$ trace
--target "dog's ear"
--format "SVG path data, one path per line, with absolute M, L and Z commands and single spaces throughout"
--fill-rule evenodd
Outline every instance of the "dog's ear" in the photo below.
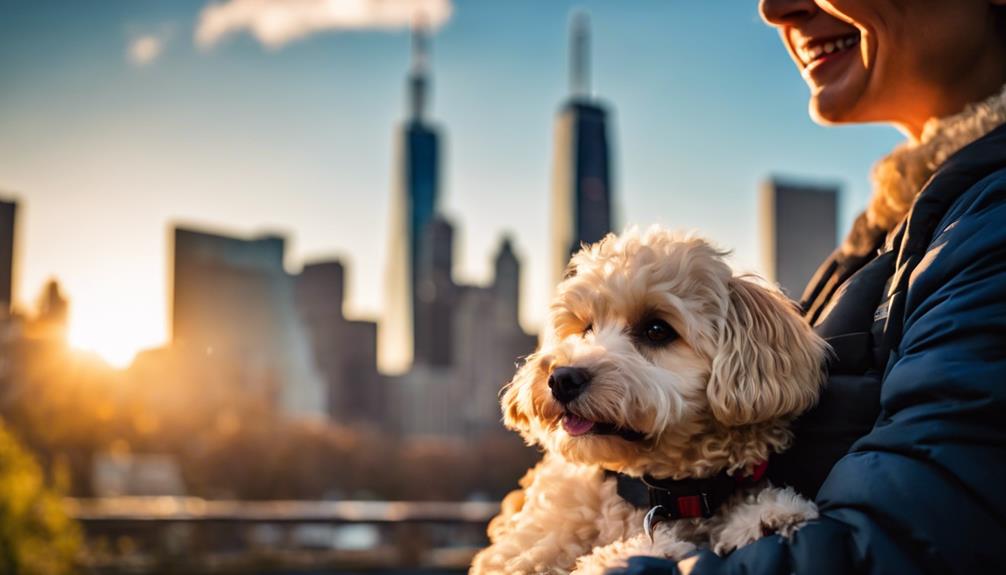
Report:
M 543 358 L 541 352 L 535 352 L 526 358 L 518 368 L 512 380 L 501 389 L 500 395 L 504 426 L 512 430 L 517 431 L 530 442 L 529 436 L 531 424 L 530 416 L 535 414 L 536 405 L 534 399 L 534 391 L 536 379 L 542 367 Z
M 713 416 L 723 424 L 731 426 L 746 425 L 799 414 L 814 404 L 824 380 L 823 364 L 827 346 L 798 314 L 793 305 L 780 294 L 745 279 L 734 277 L 729 280 L 729 300 L 727 313 L 718 338 L 718 349 L 713 360 L 707 395 Z
M 538 435 L 544 431 L 536 420 L 556 418 L 558 414 L 553 411 L 559 409 L 554 402 L 550 401 L 551 393 L 546 382 L 553 360 L 551 355 L 543 353 L 539 350 L 529 356 L 523 365 L 519 368 L 511 381 L 502 389 L 500 395 L 504 426 L 519 433 L 528 445 L 541 444 L 542 438 Z
M 520 390 L 516 381 L 512 381 L 501 390 L 501 405 L 503 413 L 504 423 L 507 428 L 514 430 L 521 430 L 527 428 L 530 422 L 528 416 L 522 411 L 521 406 Z

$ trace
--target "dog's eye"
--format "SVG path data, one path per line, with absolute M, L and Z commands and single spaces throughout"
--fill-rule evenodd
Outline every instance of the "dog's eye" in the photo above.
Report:
M 677 332 L 666 322 L 660 319 L 654 319 L 644 322 L 643 327 L 642 334 L 647 342 L 651 344 L 665 344 L 677 338 Z
M 585 335 L 589 333 L 592 333 L 593 329 L 593 327 L 592 323 L 588 323 L 584 328 L 582 333 Z

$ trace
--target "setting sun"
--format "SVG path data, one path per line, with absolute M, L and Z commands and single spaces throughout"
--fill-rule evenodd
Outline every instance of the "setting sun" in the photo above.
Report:
M 71 328 L 69 335 L 69 342 L 72 347 L 84 351 L 94 352 L 110 365 L 118 369 L 124 369 L 129 366 L 140 348 L 125 335 L 116 333 L 112 329 L 106 330 L 100 326 L 91 326 L 91 330 L 85 327 L 78 329 Z
M 71 302 L 70 315 L 67 338 L 70 345 L 79 350 L 92 352 L 98 355 L 111 366 L 120 369 L 128 367 L 138 352 L 162 344 L 164 340 L 163 327 L 157 325 L 156 314 L 142 313 L 139 301 L 131 301 L 123 294 L 114 294 L 126 297 L 128 301 L 117 300 L 109 293 L 94 297 L 86 297 L 90 294 L 81 294 Z

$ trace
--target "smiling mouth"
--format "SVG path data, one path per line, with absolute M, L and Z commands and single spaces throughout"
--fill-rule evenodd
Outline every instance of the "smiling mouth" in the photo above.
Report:
M 809 68 L 848 51 L 859 45 L 861 38 L 859 32 L 854 32 L 846 35 L 812 40 L 801 44 L 796 51 L 805 69 Z
M 618 426 L 612 423 L 592 421 L 568 411 L 562 416 L 561 423 L 564 430 L 572 437 L 579 437 L 587 435 L 608 435 L 620 437 L 629 441 L 639 441 L 647 437 L 644 433 L 634 430 Z

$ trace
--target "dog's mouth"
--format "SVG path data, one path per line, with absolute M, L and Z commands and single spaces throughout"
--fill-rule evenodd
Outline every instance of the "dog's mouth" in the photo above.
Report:
M 564 414 L 561 420 L 561 424 L 566 433 L 573 437 L 579 437 L 587 435 L 606 435 L 617 436 L 629 441 L 639 441 L 644 439 L 647 435 L 639 431 L 619 426 L 609 422 L 602 422 L 589 420 L 567 410 Z

